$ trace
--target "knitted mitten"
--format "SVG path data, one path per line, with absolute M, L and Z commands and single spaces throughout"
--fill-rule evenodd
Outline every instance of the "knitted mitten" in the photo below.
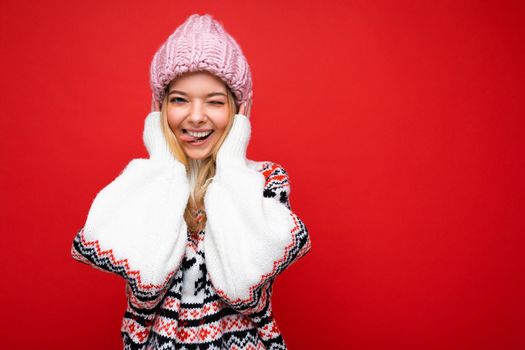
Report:
M 150 299 L 158 297 L 159 293 L 165 290 L 171 278 L 179 267 L 184 254 L 187 237 L 186 226 L 183 216 L 190 192 L 185 166 L 170 154 L 161 130 L 160 112 L 151 112 L 145 119 L 143 139 L 149 154 L 149 159 L 132 159 L 120 174 L 97 194 L 90 208 L 85 225 L 78 233 L 73 243 L 72 254 L 74 258 L 100 269 L 118 274 L 126 279 L 135 297 Z
M 273 278 L 310 249 L 310 243 L 305 226 L 289 207 L 288 197 L 290 189 L 286 172 L 282 168 L 279 181 L 268 181 L 261 173 L 247 165 L 246 150 L 250 138 L 251 128 L 249 119 L 245 115 L 237 114 L 232 127 L 217 155 L 216 173 L 212 183 L 208 187 L 204 201 L 207 215 L 206 232 L 204 246 L 207 268 L 212 283 L 218 294 L 230 304 L 240 310 L 256 307 L 260 298 L 264 296 L 262 291 Z

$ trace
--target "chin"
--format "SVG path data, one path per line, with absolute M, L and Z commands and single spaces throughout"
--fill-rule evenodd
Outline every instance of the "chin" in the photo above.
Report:
M 189 152 L 186 152 L 186 156 L 191 159 L 198 160 L 203 160 L 211 156 L 211 150 L 207 150 L 206 152 L 197 152 L 193 151 Z

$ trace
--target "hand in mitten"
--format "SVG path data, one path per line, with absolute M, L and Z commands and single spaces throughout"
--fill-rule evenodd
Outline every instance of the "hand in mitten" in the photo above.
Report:
M 286 198 L 289 193 L 289 183 L 284 169 L 276 164 L 271 165 L 272 172 L 267 178 L 260 172 L 247 165 L 246 150 L 251 135 L 251 125 L 246 115 L 236 114 L 233 125 L 217 155 L 216 173 L 213 181 L 208 187 L 204 200 L 207 213 L 207 223 L 204 247 L 208 270 L 211 281 L 220 296 L 233 307 L 242 312 L 259 307 L 263 304 L 264 289 L 278 273 L 309 249 L 309 242 L 306 229 L 298 218 L 281 199 Z M 247 113 L 248 109 L 243 107 L 239 112 Z M 276 192 L 283 195 L 276 196 Z
M 107 271 L 118 273 L 128 280 L 130 286 L 137 297 L 151 298 L 166 288 L 167 284 L 180 265 L 186 244 L 187 227 L 183 217 L 190 191 L 185 166 L 171 155 L 161 129 L 160 112 L 153 111 L 145 119 L 143 139 L 149 154 L 149 159 L 133 159 L 115 179 L 98 193 L 90 208 L 85 226 L 76 236 L 73 247 L 73 257 Z
M 145 119 L 143 137 L 143 141 L 151 160 L 160 160 L 169 163 L 175 161 L 181 162 L 172 156 L 162 130 L 161 124 L 162 122 L 159 102 L 152 96 L 152 104 L 151 106 L 152 110 Z

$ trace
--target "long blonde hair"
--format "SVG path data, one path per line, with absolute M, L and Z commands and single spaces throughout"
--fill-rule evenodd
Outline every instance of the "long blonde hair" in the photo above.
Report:
M 201 160 L 196 160 L 188 158 L 184 152 L 175 135 L 169 126 L 167 118 L 168 92 L 170 84 L 167 85 L 161 107 L 162 131 L 173 156 L 185 165 L 190 184 L 190 196 L 184 214 L 184 218 L 191 232 L 197 232 L 203 228 L 206 222 L 206 216 L 204 208 L 204 197 L 210 181 L 215 175 L 217 153 L 229 132 L 233 124 L 234 116 L 237 111 L 237 107 L 235 98 L 228 86 L 226 86 L 227 94 L 227 105 L 229 110 L 228 117 L 228 122 L 226 130 L 212 149 L 211 155 L 205 159 Z M 203 217 L 199 223 L 193 214 L 198 208 L 203 210 Z

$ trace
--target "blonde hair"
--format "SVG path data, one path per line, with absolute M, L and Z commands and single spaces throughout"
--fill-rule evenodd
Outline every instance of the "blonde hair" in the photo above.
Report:
M 204 197 L 210 181 L 215 175 L 217 153 L 229 132 L 233 124 L 234 116 L 237 111 L 237 107 L 235 98 L 229 87 L 226 85 L 227 95 L 227 105 L 229 110 L 228 117 L 228 122 L 226 130 L 213 147 L 210 156 L 202 160 L 189 159 L 184 152 L 175 135 L 169 126 L 167 118 L 168 92 L 170 84 L 167 85 L 161 107 L 162 131 L 169 147 L 171 154 L 185 165 L 190 184 L 190 196 L 184 214 L 184 219 L 191 232 L 197 232 L 203 229 L 206 222 L 206 216 L 204 208 Z M 201 222 L 199 223 L 193 213 L 197 209 L 203 209 L 203 217 Z

